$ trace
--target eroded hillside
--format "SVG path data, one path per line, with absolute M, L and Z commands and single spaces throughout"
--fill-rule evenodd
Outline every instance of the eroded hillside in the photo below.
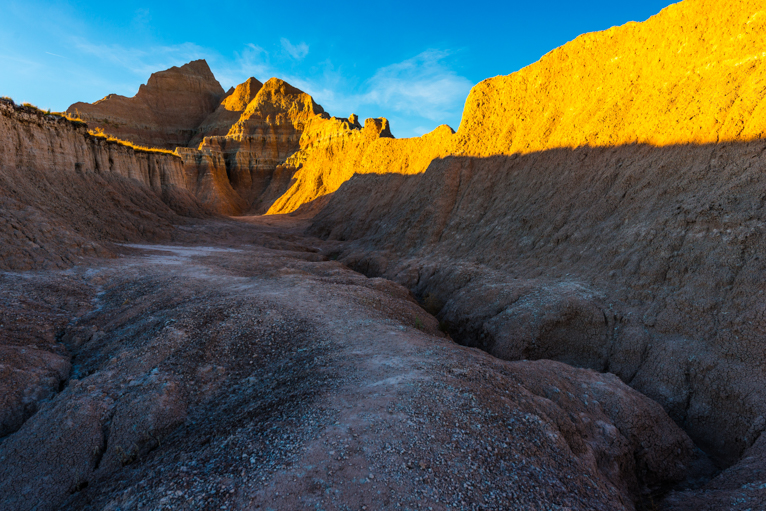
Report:
M 0 269 L 67 268 L 88 256 L 107 256 L 112 254 L 109 244 L 116 241 L 170 240 L 175 224 L 186 222 L 188 217 L 202 217 L 211 214 L 187 190 L 182 158 L 165 152 L 146 151 L 90 134 L 85 124 L 0 100 L 0 200 L 2 212 L 0 216 Z
M 764 248 L 763 132 L 764 66 L 759 46 L 766 32 L 761 2 L 686 1 L 669 7 L 649 21 L 582 36 L 515 74 L 486 80 L 472 89 L 458 133 L 442 136 L 429 148 L 436 157 L 425 162 L 418 159 L 424 150 L 408 153 L 404 146 L 422 144 L 426 141 L 376 141 L 365 150 L 366 164 L 328 198 L 310 232 L 342 242 L 341 259 L 368 275 L 389 277 L 412 289 L 462 343 L 477 346 L 505 359 L 554 359 L 613 373 L 661 403 L 698 443 L 725 464 L 732 463 L 758 440 L 766 426 L 761 315 Z M 329 167 L 304 165 L 301 173 L 322 175 Z
M 766 396 L 762 282 L 766 264 L 764 56 L 758 48 L 766 35 L 766 7 L 755 1 L 684 0 L 648 20 L 580 37 L 516 73 L 483 81 L 470 92 L 458 132 L 445 125 L 422 137 L 396 140 L 386 119 L 332 118 L 311 96 L 279 79 L 250 79 L 225 94 L 202 60 L 153 75 L 134 98 L 108 98 L 93 105 L 106 132 L 157 147 L 174 147 L 176 155 L 137 151 L 92 135 L 77 123 L 6 104 L 0 135 L 16 144 L 0 154 L 7 268 L 73 267 L 65 273 L 3 274 L 1 330 L 4 361 L 0 487 L 11 509 L 184 506 L 288 509 L 370 507 L 632 509 L 758 509 L 766 502 L 762 483 Z M 207 208 L 229 215 L 270 213 L 247 221 L 187 218 L 206 215 Z M 146 240 L 172 240 L 173 246 L 115 245 Z M 122 257 L 110 262 L 78 259 L 93 254 Z M 168 106 L 161 118 L 153 118 L 152 101 Z M 49 459 L 71 459 L 65 470 L 51 465 Z

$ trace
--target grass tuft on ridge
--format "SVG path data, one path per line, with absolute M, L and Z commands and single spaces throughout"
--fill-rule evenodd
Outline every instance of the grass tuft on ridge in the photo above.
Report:
M 104 133 L 102 128 L 96 128 L 87 131 L 91 136 L 104 139 L 108 142 L 115 143 L 126 146 L 138 151 L 146 152 L 161 153 L 177 156 L 175 152 L 170 150 L 139 145 L 132 142 L 120 139 L 108 134 Z

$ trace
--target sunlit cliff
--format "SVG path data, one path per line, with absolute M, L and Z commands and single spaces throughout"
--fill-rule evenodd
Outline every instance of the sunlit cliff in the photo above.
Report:
M 574 148 L 584 146 L 613 146 L 642 143 L 658 146 L 693 143 L 698 144 L 762 138 L 766 129 L 766 104 L 763 100 L 766 70 L 763 41 L 766 36 L 766 5 L 756 1 L 689 0 L 670 6 L 643 23 L 630 23 L 601 32 L 585 34 L 543 56 L 539 61 L 513 74 L 486 79 L 474 87 L 467 99 L 461 124 L 453 137 L 442 127 L 423 137 L 408 140 L 372 139 L 359 135 L 338 141 L 329 139 L 323 147 L 301 140 L 302 155 L 293 158 L 305 162 L 292 188 L 272 206 L 268 213 L 285 213 L 333 191 L 353 173 L 422 173 L 434 157 L 450 155 L 482 156 L 522 154 L 556 148 Z

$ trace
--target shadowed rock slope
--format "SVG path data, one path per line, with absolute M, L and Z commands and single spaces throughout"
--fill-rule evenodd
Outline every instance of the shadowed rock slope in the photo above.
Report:
M 173 154 L 139 150 L 126 145 L 89 134 L 84 123 L 70 121 L 59 116 L 47 115 L 36 109 L 16 106 L 12 102 L 3 100 L 0 104 L 0 211 L 0 269 L 23 269 L 70 266 L 85 256 L 110 256 L 109 241 L 169 240 L 176 224 L 186 222 L 181 216 L 204 216 L 210 214 L 186 189 L 184 169 L 181 158 Z
M 171 245 L 135 246 L 121 258 L 63 271 L 0 273 L 0 325 L 14 325 L 1 331 L 0 397 L 0 495 L 3 510 L 100 509 L 415 509 L 518 509 L 631 510 L 648 505 L 659 490 L 686 477 L 695 462 L 694 445 L 657 404 L 613 377 L 551 361 L 509 362 L 457 345 L 438 331 L 438 322 L 420 308 L 405 288 L 384 279 L 369 279 L 315 252 L 322 241 L 297 235 L 295 230 L 210 219 L 185 228 L 186 237 Z M 19 315 L 24 325 L 10 322 Z
M 361 141 L 349 152 L 364 163 L 346 170 L 342 157 L 325 166 L 321 147 L 308 154 L 295 182 L 310 184 L 292 192 L 302 200 L 279 199 L 286 212 L 334 190 L 312 185 L 337 168 L 346 176 L 357 175 L 329 196 L 311 231 L 334 240 L 356 240 L 339 248 L 345 261 L 371 275 L 384 275 L 406 285 L 432 307 L 462 341 L 508 359 L 550 358 L 613 373 L 659 402 L 705 448 L 725 464 L 734 462 L 766 428 L 761 278 L 765 269 L 763 190 L 764 64 L 759 44 L 766 35 L 766 18 L 761 1 L 686 0 L 647 20 L 580 37 L 519 72 L 478 83 L 469 96 L 459 131 L 452 136 L 443 128 L 418 139 Z

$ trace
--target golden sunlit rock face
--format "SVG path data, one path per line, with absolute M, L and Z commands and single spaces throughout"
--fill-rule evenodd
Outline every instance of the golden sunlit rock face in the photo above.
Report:
M 766 8 L 758 1 L 688 0 L 668 7 L 649 20 L 584 35 L 542 57 L 539 61 L 511 75 L 490 78 L 476 85 L 467 99 L 461 124 L 457 134 L 445 125 L 420 138 L 394 140 L 385 119 L 366 121 L 364 129 L 353 114 L 349 119 L 329 117 L 311 96 L 275 77 L 263 84 L 252 77 L 224 95 L 203 60 L 155 74 L 134 98 L 110 96 L 93 105 L 77 103 L 68 109 L 117 137 L 148 145 L 176 148 L 185 161 L 190 189 L 204 201 L 224 214 L 289 213 L 332 193 L 354 174 L 377 173 L 420 174 L 436 158 L 447 156 L 484 156 L 522 154 L 551 149 L 593 146 L 700 144 L 763 138 L 766 127 L 766 106 L 762 100 L 766 87 L 763 42 L 766 32 Z
M 444 126 L 420 138 L 394 141 L 371 138 L 340 130 L 345 136 L 324 136 L 321 144 L 313 134 L 301 142 L 301 152 L 291 159 L 304 163 L 293 186 L 269 209 L 269 213 L 288 213 L 335 190 L 355 173 L 390 173 L 415 174 L 423 172 L 434 158 L 448 155 L 479 156 L 522 154 L 550 149 L 589 146 L 613 146 L 640 143 L 661 146 L 692 143 L 697 144 L 763 138 L 766 128 L 766 102 L 762 101 L 766 87 L 763 40 L 766 36 L 766 5 L 756 1 L 688 0 L 668 7 L 649 20 L 584 35 L 544 56 L 541 60 L 511 75 L 490 78 L 476 85 L 468 97 L 459 131 L 452 137 Z
M 312 124 L 301 139 L 301 150 L 288 159 L 287 164 L 300 168 L 294 175 L 294 184 L 268 209 L 268 214 L 288 213 L 335 191 L 354 174 L 388 172 L 407 174 L 423 172 L 434 158 L 448 154 L 453 131 L 446 124 L 421 138 L 395 139 L 391 137 L 387 119 L 367 119 L 362 129 L 352 126 L 345 119 L 332 119 Z
M 763 41 L 766 36 L 766 5 L 760 1 L 687 0 L 670 6 L 644 23 L 630 23 L 601 32 L 586 34 L 544 56 L 540 61 L 508 76 L 487 79 L 475 86 L 468 97 L 456 147 L 456 153 L 478 155 L 523 153 L 561 147 L 604 146 L 645 143 L 657 146 L 692 143 L 698 144 L 762 138 L 766 127 L 766 105 L 763 101 L 766 69 Z
M 232 126 L 238 121 L 251 101 L 252 101 L 264 85 L 256 79 L 252 77 L 228 92 L 221 102 L 217 109 L 204 120 L 197 129 L 195 134 L 189 142 L 189 147 L 197 147 L 202 141 L 204 137 L 215 136 L 223 136 L 227 135 Z
M 311 96 L 274 77 L 263 84 L 251 77 L 222 101 L 206 128 L 206 122 L 195 140 L 200 139 L 199 148 L 178 148 L 177 152 L 184 158 L 189 183 L 196 195 L 222 213 L 235 215 L 251 212 L 261 212 L 286 190 L 295 170 L 281 165 L 298 150 L 302 133 L 312 122 L 329 118 Z

